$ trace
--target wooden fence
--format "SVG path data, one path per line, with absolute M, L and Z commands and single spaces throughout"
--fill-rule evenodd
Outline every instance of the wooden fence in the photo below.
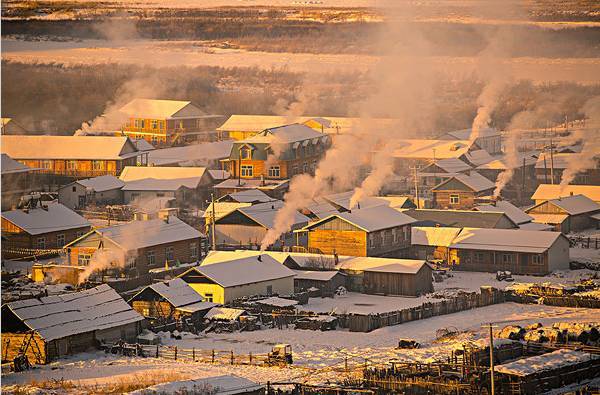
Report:
M 504 292 L 490 287 L 482 287 L 480 293 L 467 293 L 456 296 L 455 297 L 434 302 L 427 302 L 419 306 L 396 311 L 376 314 L 357 314 L 337 315 L 341 327 L 346 328 L 353 332 L 368 332 L 382 327 L 391 326 L 422 319 L 459 312 L 485 306 L 501 303 L 505 302 Z
M 600 300 L 592 297 L 587 297 L 576 295 L 565 295 L 561 296 L 547 295 L 543 296 L 533 295 L 522 295 L 510 292 L 506 292 L 506 301 L 510 301 L 523 304 L 541 304 L 550 306 L 563 307 L 586 308 L 600 309 Z
M 167 359 L 181 361 L 211 363 L 225 365 L 266 365 L 269 359 L 267 354 L 255 354 L 251 353 L 245 354 L 236 354 L 232 351 L 214 350 L 208 350 L 193 348 L 180 348 L 176 346 L 154 345 L 126 345 L 124 350 L 131 349 L 133 354 L 136 348 L 142 350 L 143 356 L 148 357 L 162 358 Z
M 576 246 L 581 248 L 594 249 L 600 249 L 600 238 L 597 237 L 569 236 L 569 240 L 572 247 Z

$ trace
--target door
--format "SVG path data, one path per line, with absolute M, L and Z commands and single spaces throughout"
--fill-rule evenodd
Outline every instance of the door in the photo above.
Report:
M 86 204 L 86 199 L 85 195 L 79 195 L 78 198 L 78 207 L 80 208 L 84 208 Z

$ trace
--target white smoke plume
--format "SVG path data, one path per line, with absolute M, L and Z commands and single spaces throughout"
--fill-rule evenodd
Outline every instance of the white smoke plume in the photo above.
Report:
M 84 282 L 93 274 L 103 270 L 115 268 L 123 268 L 125 265 L 125 256 L 112 249 L 108 249 L 100 248 L 94 252 L 88 265 L 83 272 L 80 273 L 78 281 L 80 284 Z
M 371 162 L 372 168 L 371 172 L 363 181 L 359 187 L 355 188 L 354 192 L 350 200 L 350 208 L 354 208 L 360 201 L 369 196 L 377 195 L 381 189 L 389 175 L 393 173 L 394 169 L 394 160 L 393 153 L 397 146 L 397 142 L 392 141 L 384 147 L 382 151 L 376 152 Z
M 580 154 L 574 154 L 569 157 L 566 168 L 563 172 L 560 184 L 562 190 L 573 181 L 578 174 L 596 166 L 597 157 L 600 155 L 600 142 L 598 142 L 598 132 L 600 129 L 600 96 L 596 96 L 585 103 L 581 110 L 587 119 L 587 125 L 585 129 L 580 129 L 574 133 L 574 138 L 583 141 L 583 148 Z

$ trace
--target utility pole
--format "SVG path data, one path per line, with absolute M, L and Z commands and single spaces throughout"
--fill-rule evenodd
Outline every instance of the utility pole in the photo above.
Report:
M 211 201 L 212 205 L 211 216 L 211 232 L 212 248 L 215 252 L 216 250 L 216 244 L 215 223 L 215 204 L 214 195 L 215 194 L 211 193 Z
M 551 184 L 554 185 L 555 183 L 554 174 L 554 170 L 553 151 L 553 142 L 551 137 L 550 142 L 550 151 L 551 169 Z
M 491 395 L 495 395 L 494 364 L 494 355 L 493 332 L 493 327 L 492 323 L 488 323 L 489 329 L 489 339 L 490 361 L 490 393 Z
M 522 181 L 521 194 L 520 201 L 521 203 L 524 201 L 525 191 L 525 175 L 526 165 L 526 161 L 525 157 L 523 157 L 522 174 Z

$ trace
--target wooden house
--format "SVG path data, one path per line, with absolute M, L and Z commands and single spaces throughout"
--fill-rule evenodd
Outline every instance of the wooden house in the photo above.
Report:
M 150 269 L 196 262 L 202 257 L 201 240 L 204 236 L 199 231 L 188 225 L 176 217 L 171 216 L 164 219 L 155 219 L 144 221 L 133 221 L 128 223 L 94 230 L 65 246 L 68 260 L 70 265 L 85 266 L 98 262 L 103 262 L 102 269 L 103 273 L 118 275 L 124 273 L 130 277 L 146 274 Z
M 404 211 L 405 214 L 415 219 L 414 226 L 427 227 L 463 227 L 484 228 L 507 229 L 518 229 L 519 225 L 512 220 L 507 214 L 499 210 L 494 211 L 449 210 L 429 209 L 416 209 Z
M 492 155 L 500 154 L 502 151 L 502 136 L 500 131 L 494 128 L 481 128 L 478 133 L 478 135 L 474 140 L 475 144 Z M 438 138 L 442 140 L 471 140 L 472 129 L 463 129 L 465 130 L 460 130 L 448 132 Z
M 534 222 L 545 224 L 553 226 L 554 230 L 566 233 L 578 231 L 595 227 L 596 222 L 593 216 L 600 213 L 600 205 L 583 195 L 575 195 L 567 197 L 549 200 L 535 205 L 526 210 L 527 214 L 534 218 Z
M 11 158 L 5 154 L 1 154 L 1 162 L 0 166 L 1 180 L 1 204 L 2 210 L 7 210 L 16 207 L 19 202 L 20 198 L 30 192 L 33 188 L 37 183 L 37 178 L 34 171 L 38 169 L 31 168 Z
M 127 122 L 122 128 L 124 134 L 135 139 L 144 139 L 156 147 L 170 146 L 190 140 L 193 135 L 208 131 L 209 126 L 206 121 L 214 117 L 208 116 L 195 105 L 189 101 L 165 100 L 135 99 L 118 110 L 128 118 Z
M 138 151 L 134 143 L 128 137 L 88 136 L 21 135 L 2 136 L 2 151 L 14 159 L 30 167 L 38 169 L 37 172 L 53 175 L 74 178 L 86 178 L 107 175 L 118 176 L 125 166 L 135 166 L 138 161 L 145 166 L 148 153 Z
M 535 204 L 539 204 L 549 200 L 567 197 L 574 195 L 583 195 L 597 203 L 600 204 L 600 185 L 562 185 L 540 184 L 531 197 Z
M 591 164 L 583 159 L 582 153 L 553 153 L 551 156 L 549 152 L 542 152 L 535 165 L 535 170 L 537 181 L 541 184 L 560 184 L 563 172 L 568 168 L 570 164 L 574 164 L 584 160 L 587 165 L 585 169 L 581 169 L 570 183 L 580 185 L 600 185 L 600 156 L 596 156 Z M 554 176 L 554 181 L 551 180 Z
M 189 325 L 196 326 L 200 324 L 205 313 L 216 305 L 210 302 L 205 302 L 201 295 L 199 294 L 180 278 L 176 278 L 171 280 L 154 283 L 145 287 L 128 300 L 128 303 L 139 313 L 147 319 L 156 322 L 166 323 L 173 322 L 180 323 L 179 328 L 183 322 Z
M 482 229 L 464 228 L 450 246 L 450 263 L 457 270 L 492 272 L 507 270 L 514 274 L 533 275 L 545 275 L 556 270 L 568 270 L 570 261 L 569 256 L 569 241 L 561 232 L 491 229 Z
M 260 246 L 262 240 L 269 230 L 275 226 L 275 219 L 279 210 L 283 207 L 283 201 L 274 201 L 263 203 L 240 207 L 217 219 L 215 223 L 216 241 L 218 245 L 256 247 Z M 301 234 L 294 235 L 293 231 L 301 228 L 309 223 L 309 218 L 296 211 L 292 227 L 292 231 L 284 234 L 272 245 L 272 248 L 279 249 L 285 246 L 302 245 L 306 244 L 304 240 L 305 236 Z
M 493 201 L 489 204 L 482 204 L 475 206 L 473 210 L 483 212 L 500 212 L 505 214 L 513 223 L 517 224 L 519 229 L 526 230 L 551 230 L 553 227 L 543 224 L 533 222 L 534 218 L 526 213 L 525 212 L 508 201 L 504 200 L 500 200 L 496 201 Z
M 122 187 L 124 204 L 129 204 L 136 201 L 144 201 L 156 198 L 169 197 L 175 198 L 179 207 L 191 206 L 196 207 L 204 207 L 205 202 L 210 196 L 211 178 L 205 167 L 154 167 L 126 167 L 119 178 L 126 184 Z
M 59 202 L 68 207 L 74 209 L 83 209 L 89 205 L 98 205 L 119 204 L 123 204 L 122 187 L 126 184 L 118 178 L 112 175 L 107 175 L 86 179 L 81 179 L 60 187 L 58 192 Z
M 2 345 L 2 362 L 12 361 L 20 353 L 23 343 L 28 344 L 25 353 L 31 363 L 46 364 L 53 360 L 77 353 L 92 350 L 102 342 L 111 343 L 121 340 L 133 342 L 142 329 L 144 318 L 129 306 L 109 285 L 104 284 L 97 287 L 74 293 L 11 302 L 3 305 L 1 317 Z
M 475 199 L 479 197 L 491 195 L 495 188 L 495 184 L 486 178 L 475 172 L 470 172 L 470 174 L 461 174 L 454 176 L 432 188 L 431 192 L 433 196 L 433 204 L 434 208 L 443 209 L 471 209 L 475 204 Z
M 422 227 L 412 226 L 411 242 L 412 246 L 411 250 L 411 254 L 414 259 L 419 259 L 431 261 L 442 261 L 446 263 L 450 261 L 450 252 L 449 247 L 463 228 L 441 227 Z
M 270 202 L 274 200 L 274 199 L 263 192 L 257 189 L 250 189 L 241 191 L 237 192 L 234 192 L 219 198 L 217 202 L 243 203 L 249 203 L 253 204 Z
M 255 179 L 272 179 L 277 180 L 288 179 L 297 174 L 308 173 L 314 173 L 318 162 L 330 145 L 330 137 L 303 124 L 291 124 L 265 130 L 252 137 L 234 143 L 228 160 L 224 161 L 225 169 L 230 172 L 232 178 Z
M 196 266 L 178 276 L 187 283 L 208 302 L 224 304 L 246 296 L 284 294 L 290 294 L 294 292 L 294 279 L 295 273 L 266 254 L 265 254 L 226 261 Z
M 351 201 L 355 191 L 353 190 L 325 195 L 321 198 L 328 202 L 339 212 L 347 212 L 354 208 L 363 209 L 378 206 L 392 206 L 390 201 L 385 199 L 384 197 L 380 197 L 368 196 L 355 203 L 357 207 L 351 207 Z M 400 205 L 406 201 L 398 202 Z M 399 208 L 395 204 L 393 208 Z
M 447 180 L 456 175 L 468 173 L 472 168 L 470 165 L 457 158 L 439 159 L 420 169 L 417 174 L 420 190 L 420 194 L 430 197 L 430 190 L 437 185 Z
M 46 203 L 38 202 L 33 202 L 26 208 L 7 211 L 1 213 L 2 227 L 2 252 L 3 258 L 18 257 L 28 257 L 45 254 L 50 250 L 58 250 L 84 234 L 90 231 L 91 225 L 85 218 L 61 204 L 53 202 Z
M 333 214 L 306 226 L 300 231 L 308 233 L 308 250 L 326 254 L 335 254 L 353 256 L 393 256 L 397 257 L 405 255 L 410 245 L 410 227 L 415 220 L 400 212 L 387 206 L 377 206 Z
M 28 133 L 25 127 L 24 127 L 13 119 L 11 118 L 1 118 L 0 123 L 0 134 L 5 135 L 22 135 Z

